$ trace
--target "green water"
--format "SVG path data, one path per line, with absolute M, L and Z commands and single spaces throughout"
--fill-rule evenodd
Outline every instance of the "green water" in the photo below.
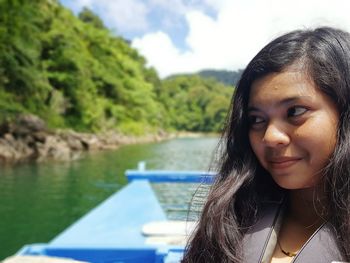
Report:
M 52 162 L 24 164 L 13 166 L 0 167 L 0 260 L 15 253 L 25 244 L 47 242 L 88 211 L 126 184 L 124 170 L 135 168 L 140 160 L 146 160 L 148 169 L 195 170 L 207 170 L 212 157 L 213 151 L 217 143 L 217 138 L 182 138 L 158 143 L 124 146 L 116 150 L 85 155 L 81 159 L 70 162 Z

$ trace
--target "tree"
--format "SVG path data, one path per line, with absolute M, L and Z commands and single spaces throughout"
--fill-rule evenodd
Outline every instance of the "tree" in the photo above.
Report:
M 198 131 L 217 132 L 222 128 L 228 109 L 233 90 L 232 88 L 224 85 L 213 79 L 203 78 L 197 75 L 178 75 L 167 79 L 163 82 L 163 86 L 160 95 L 160 99 L 165 107 L 170 120 L 167 124 L 169 126 L 179 130 Z
M 84 7 L 82 11 L 78 14 L 79 19 L 86 23 L 90 24 L 97 28 L 101 29 L 105 29 L 105 27 L 101 19 L 90 10 L 89 8 L 85 7 Z

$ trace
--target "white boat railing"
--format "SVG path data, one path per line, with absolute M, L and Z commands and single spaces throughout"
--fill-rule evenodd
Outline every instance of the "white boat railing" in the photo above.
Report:
M 175 171 L 169 170 L 146 170 L 146 162 L 143 161 L 138 163 L 138 170 L 126 170 L 125 174 L 129 182 L 136 180 L 147 180 L 151 182 L 158 182 L 156 183 L 165 182 L 173 182 L 194 183 L 205 183 L 209 184 L 212 183 L 215 176 L 215 172 L 199 171 L 179 171 L 173 170 Z

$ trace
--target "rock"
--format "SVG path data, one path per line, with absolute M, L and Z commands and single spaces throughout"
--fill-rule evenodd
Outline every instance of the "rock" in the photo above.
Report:
M 29 159 L 33 156 L 35 152 L 33 148 L 29 146 L 25 140 L 25 137 L 24 139 L 16 140 L 17 141 L 13 145 L 17 153 L 17 155 L 16 159 Z
M 72 149 L 74 151 L 83 151 L 85 150 L 84 147 L 83 143 L 77 138 L 71 137 L 67 137 L 66 140 L 67 143 L 71 150 Z
M 71 155 L 71 151 L 70 148 L 66 142 L 59 137 L 52 135 L 50 135 L 46 137 L 45 143 L 36 142 L 37 159 L 40 160 L 47 158 L 50 158 L 60 160 L 70 160 Z
M 15 149 L 4 139 L 0 138 L 0 160 L 6 162 L 10 161 L 15 159 L 16 155 Z
M 5 133 L 3 137 L 6 141 L 10 142 L 14 142 L 15 140 L 15 139 L 12 134 L 8 133 L 6 133 L 6 135 Z
M 27 131 L 32 132 L 45 131 L 47 130 L 46 123 L 40 118 L 34 115 L 21 115 L 17 120 L 18 127 L 19 125 L 25 133 Z
M 36 132 L 32 134 L 32 135 L 36 142 L 45 143 L 46 139 L 46 137 L 49 135 L 45 132 L 41 131 L 37 132 Z
M 85 149 L 90 150 L 98 150 L 103 148 L 101 142 L 96 135 L 85 134 L 81 136 L 81 141 L 85 148 Z
M 66 142 L 71 150 L 74 151 L 84 151 L 85 149 L 85 147 L 82 142 L 80 137 L 79 133 L 73 132 L 74 131 L 71 131 L 67 132 L 60 132 L 59 135 L 62 140 L 66 141 Z
M 108 149 L 114 149 L 121 145 L 162 140 L 166 137 L 170 138 L 163 130 L 159 130 L 157 134 L 149 134 L 142 137 L 126 136 L 112 131 L 97 135 L 96 134 L 80 133 L 72 131 L 48 131 L 45 122 L 37 116 L 28 114 L 18 116 L 17 120 L 7 121 L 0 125 L 0 161 L 12 162 L 30 159 L 44 160 L 45 159 L 70 160 L 79 158 L 82 152 L 87 151 L 103 150 Z
M 107 133 L 105 133 L 98 136 L 102 149 L 116 149 L 121 143 L 121 137 L 119 134 L 111 132 Z
M 19 115 L 15 120 L 11 121 L 6 121 L 0 125 L 0 135 L 7 133 L 10 133 L 16 136 L 21 136 L 35 132 L 42 131 L 47 131 L 47 128 L 45 122 L 37 116 L 29 114 L 25 114 L 27 115 Z
M 35 151 L 33 148 L 29 147 L 27 143 L 23 140 L 22 139 L 18 140 L 14 139 L 13 136 L 8 134 L 4 138 L 0 138 L 0 160 L 7 162 L 17 161 L 31 158 L 35 155 Z
M 36 140 L 36 138 L 34 138 L 32 134 L 28 134 L 20 138 L 26 145 L 32 148 L 35 144 Z

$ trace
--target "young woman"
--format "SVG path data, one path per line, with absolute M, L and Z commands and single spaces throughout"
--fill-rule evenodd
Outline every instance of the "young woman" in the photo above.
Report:
M 262 49 L 247 66 L 236 88 L 226 130 L 222 139 L 224 143 L 220 169 L 208 197 L 201 216 L 198 227 L 187 247 L 183 262 L 244 262 L 248 263 L 263 262 L 307 262 L 328 263 L 342 261 L 350 261 L 350 34 L 334 28 L 318 28 L 314 30 L 294 31 L 274 40 Z

